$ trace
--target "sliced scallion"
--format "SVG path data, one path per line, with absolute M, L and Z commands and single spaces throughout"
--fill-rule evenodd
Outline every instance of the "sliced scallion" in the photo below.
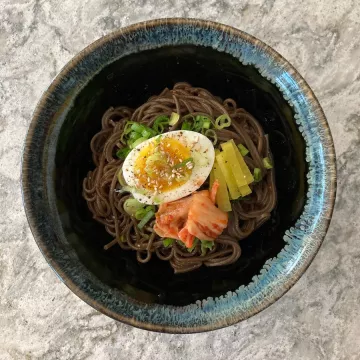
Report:
M 240 144 L 237 145 L 238 148 L 242 156 L 246 156 L 249 152 L 249 151 L 245 146 L 240 143 Z
M 135 216 L 136 212 L 139 210 L 144 208 L 145 204 L 140 203 L 139 201 L 133 198 L 128 198 L 124 203 L 123 207 L 127 214 L 128 214 L 131 216 Z
M 162 133 L 163 133 L 164 129 L 164 126 L 169 124 L 169 117 L 166 115 L 159 115 L 155 120 L 153 125 L 153 129 L 157 134 Z
M 127 182 L 126 184 L 124 177 L 123 178 L 123 174 L 121 167 L 117 174 L 117 177 L 119 182 L 122 187 L 123 187 L 127 186 Z
M 273 167 L 273 166 L 270 159 L 268 158 L 270 157 L 265 157 L 263 160 L 263 164 L 266 169 L 272 169 Z
M 116 156 L 120 159 L 124 160 L 127 156 L 130 153 L 131 149 L 126 147 L 126 148 L 119 149 L 116 153 Z
M 169 124 L 170 126 L 174 126 L 179 120 L 180 119 L 180 115 L 178 113 L 172 112 L 170 117 Z
M 254 168 L 254 172 L 253 173 L 254 177 L 254 181 L 257 182 L 261 181 L 262 177 L 261 170 L 260 168 Z
M 129 137 L 128 135 L 129 140 L 134 141 L 143 136 L 141 134 L 134 131 L 132 131 L 129 135 Z
M 138 220 L 140 220 L 144 218 L 144 217 L 147 213 L 146 209 L 145 208 L 141 208 L 137 210 L 136 210 L 134 214 L 134 217 Z
M 129 146 L 132 150 L 134 148 L 146 140 L 147 140 L 147 138 L 141 137 L 139 138 L 133 142 L 129 142 Z
M 216 118 L 215 123 L 215 128 L 218 129 L 222 129 L 231 125 L 231 119 L 227 114 L 223 114 Z
M 181 130 L 192 130 L 192 126 L 190 122 L 186 121 L 185 120 L 182 124 Z
M 124 128 L 123 132 L 125 135 L 129 134 L 132 130 L 131 128 L 134 123 L 135 125 L 135 122 L 131 121 L 127 121 L 127 122 Z
M 207 120 L 208 121 L 204 121 L 203 124 L 203 129 L 209 129 L 211 125 L 211 121 Z
M 194 125 L 193 124 L 193 129 L 192 129 L 193 131 L 200 132 L 202 130 L 203 126 L 203 117 L 199 115 L 198 114 L 195 118 Z
M 145 129 L 141 132 L 141 136 L 144 138 L 148 139 L 152 136 L 152 132 L 147 129 Z
M 155 213 L 155 206 L 151 205 L 148 205 L 148 207 L 147 205 L 145 209 L 148 213 L 150 211 L 154 211 Z
M 155 212 L 151 210 L 150 212 L 149 210 L 141 220 L 138 225 L 137 225 L 139 229 L 141 229 L 150 221 L 153 216 L 154 216 Z
M 138 220 L 142 220 L 149 212 L 151 212 L 155 213 L 155 207 L 151 205 L 149 206 L 143 207 L 136 210 L 133 216 Z
M 176 169 L 186 166 L 189 162 L 193 162 L 193 158 L 191 157 L 188 158 L 179 163 L 174 166 L 175 170 Z
M 207 249 L 212 250 L 214 245 L 214 241 L 202 240 L 201 241 L 201 256 L 205 256 L 207 251 Z
M 164 247 L 168 247 L 172 245 L 173 244 L 175 240 L 171 238 L 165 238 L 163 241 L 163 245 Z
M 204 135 L 209 138 L 212 142 L 214 146 L 217 144 L 217 135 L 215 131 L 211 129 L 209 129 L 205 131 Z
M 132 128 L 131 128 L 134 123 L 135 125 L 135 122 L 131 121 L 127 121 L 127 122 L 121 135 L 120 139 L 121 143 L 126 144 L 126 141 L 128 137 L 128 133 L 129 135 L 132 131 Z
M 136 132 L 140 134 L 142 133 L 142 131 L 146 128 L 142 125 L 134 122 L 131 126 L 131 130 Z

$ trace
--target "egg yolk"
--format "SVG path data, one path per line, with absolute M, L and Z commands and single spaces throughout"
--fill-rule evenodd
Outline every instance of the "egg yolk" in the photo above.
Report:
M 190 177 L 194 164 L 192 159 L 190 149 L 177 140 L 172 138 L 159 139 L 161 140 L 156 139 L 139 151 L 137 158 L 134 165 L 134 174 L 136 181 L 137 187 L 141 187 L 156 193 L 162 193 L 179 187 L 185 183 Z

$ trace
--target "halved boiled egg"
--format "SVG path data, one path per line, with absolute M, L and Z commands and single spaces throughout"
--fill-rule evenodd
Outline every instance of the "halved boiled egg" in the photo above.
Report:
M 126 182 L 132 190 L 133 197 L 142 203 L 149 204 L 160 204 L 166 202 L 171 202 L 189 195 L 200 187 L 208 177 L 213 166 L 215 154 L 213 144 L 206 136 L 192 131 L 181 130 L 166 133 L 147 140 L 141 143 L 130 152 L 123 163 L 123 175 Z

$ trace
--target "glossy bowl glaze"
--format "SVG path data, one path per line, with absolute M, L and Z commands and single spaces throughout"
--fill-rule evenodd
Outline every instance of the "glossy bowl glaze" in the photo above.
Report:
M 212 22 L 188 19 L 163 19 L 133 25 L 103 37 L 86 48 L 67 64 L 43 95 L 35 111 L 26 140 L 23 157 L 22 182 L 25 210 L 35 239 L 44 256 L 63 282 L 78 296 L 96 309 L 113 318 L 144 329 L 175 333 L 200 332 L 224 327 L 250 317 L 276 301 L 296 282 L 314 258 L 325 236 L 333 210 L 336 185 L 335 153 L 329 128 L 320 106 L 309 86 L 290 64 L 271 48 L 252 36 L 233 28 Z M 260 121 L 269 137 L 274 157 L 278 202 L 270 220 L 248 238 L 241 242 L 242 256 L 234 265 L 220 268 L 202 268 L 192 273 L 174 275 L 168 263 L 153 259 L 149 264 L 138 264 L 133 253 L 115 248 L 104 252 L 103 245 L 110 240 L 102 225 L 94 222 L 81 195 L 82 179 L 93 166 L 89 145 L 91 137 L 100 129 L 100 118 L 108 107 L 122 105 L 136 107 L 167 86 L 171 87 L 176 81 L 186 81 L 195 86 L 200 86 L 223 98 L 231 97 Z

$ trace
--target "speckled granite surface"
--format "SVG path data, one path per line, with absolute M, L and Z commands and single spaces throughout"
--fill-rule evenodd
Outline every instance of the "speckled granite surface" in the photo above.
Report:
M 360 156 L 360 71 L 359 62 L 360 4 L 354 1 L 285 1 L 275 0 L 237 1 L 233 0 L 205 1 L 180 0 L 176 1 L 108 0 L 57 1 L 53 0 L 0 0 L 0 335 L 0 359 L 205 359 L 360 359 L 360 271 L 359 220 Z M 302 74 L 316 93 L 328 118 L 334 137 L 338 161 L 338 196 L 333 220 L 327 237 L 318 255 L 306 273 L 289 293 L 265 311 L 245 322 L 225 329 L 209 333 L 192 335 L 169 335 L 146 332 L 116 322 L 100 314 L 73 295 L 56 277 L 37 248 L 28 227 L 22 205 L 19 182 L 22 144 L 37 100 L 55 75 L 68 60 L 85 46 L 101 36 L 121 26 L 147 19 L 167 16 L 199 17 L 219 21 L 242 29 L 262 39 L 286 57 Z

